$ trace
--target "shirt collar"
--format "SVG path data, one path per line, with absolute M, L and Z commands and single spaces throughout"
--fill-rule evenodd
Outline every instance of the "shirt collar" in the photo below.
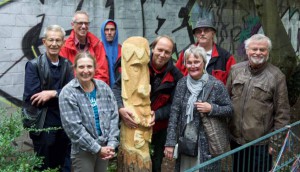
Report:
M 73 37 L 75 37 L 74 41 L 76 49 L 79 50 L 80 50 L 80 45 L 79 41 L 76 36 Z M 84 51 L 87 51 L 89 46 L 90 46 L 90 40 L 87 36 L 86 38 L 87 40 L 85 46 Z

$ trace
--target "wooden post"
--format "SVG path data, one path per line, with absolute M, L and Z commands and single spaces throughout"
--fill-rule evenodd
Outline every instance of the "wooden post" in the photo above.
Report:
M 134 120 L 139 124 L 139 127 L 134 129 L 128 127 L 121 121 L 120 138 L 120 146 L 118 156 L 118 172 L 152 172 L 152 167 L 149 149 L 149 145 L 151 141 L 152 129 L 149 125 L 151 120 L 150 93 L 150 79 L 148 65 L 150 58 L 149 59 L 150 50 L 148 41 L 142 37 L 130 37 L 122 44 L 122 57 L 121 61 L 122 73 L 122 97 L 124 106 L 132 112 L 134 116 Z

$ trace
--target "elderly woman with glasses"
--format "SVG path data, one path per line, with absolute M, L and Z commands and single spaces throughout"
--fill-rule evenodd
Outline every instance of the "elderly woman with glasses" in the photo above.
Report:
M 185 134 L 185 126 L 192 125 L 196 132 L 193 137 L 197 138 L 196 145 L 197 156 L 193 157 L 186 155 L 181 148 L 182 145 L 178 144 L 178 154 L 175 171 L 183 171 L 210 159 L 216 155 L 210 152 L 208 134 L 204 127 L 202 117 L 210 118 L 219 119 L 230 117 L 232 113 L 232 105 L 227 90 L 223 84 L 205 71 L 206 59 L 206 51 L 201 47 L 193 45 L 184 52 L 184 63 L 188 71 L 188 75 L 180 80 L 177 85 L 174 97 L 172 104 L 167 134 L 167 139 L 165 145 L 165 156 L 170 159 L 174 157 L 174 149 L 179 140 L 178 138 Z M 220 163 L 215 163 L 199 171 L 203 171 L 220 170 Z M 227 133 L 226 135 L 222 137 L 228 137 Z

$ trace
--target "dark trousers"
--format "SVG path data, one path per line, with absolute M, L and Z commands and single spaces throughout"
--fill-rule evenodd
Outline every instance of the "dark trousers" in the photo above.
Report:
M 167 134 L 167 130 L 165 129 L 163 130 L 161 130 L 155 133 L 153 133 L 152 138 L 151 144 L 154 152 L 153 153 L 151 157 L 152 163 L 152 171 L 155 172 L 161 172 L 161 166 L 164 155 L 164 147 L 166 139 Z
M 48 168 L 55 168 L 59 167 L 60 172 L 64 167 L 66 158 L 70 157 L 69 153 L 70 153 L 71 144 L 69 139 L 65 133 L 62 129 L 58 130 L 46 132 L 44 131 L 37 135 L 33 134 L 35 133 L 30 133 L 30 138 L 32 139 L 34 147 L 34 150 L 38 157 L 42 157 L 43 159 L 43 163 L 40 168 L 36 169 L 39 170 L 44 170 Z
M 241 150 L 233 155 L 233 171 L 236 172 L 266 172 L 271 170 L 272 166 L 272 157 L 269 153 L 268 151 L 269 149 L 269 145 L 267 144 L 265 145 L 257 145 L 251 146 L 245 149 Z M 241 146 L 237 143 L 233 141 L 231 141 L 231 149 L 234 149 Z

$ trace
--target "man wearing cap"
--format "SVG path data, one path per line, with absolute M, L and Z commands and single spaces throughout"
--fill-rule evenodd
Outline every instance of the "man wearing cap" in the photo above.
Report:
M 204 48 L 207 54 L 206 59 L 207 57 L 207 63 L 205 67 L 207 72 L 212 75 L 216 78 L 220 80 L 225 84 L 226 84 L 227 79 L 230 69 L 231 66 L 236 63 L 235 59 L 234 58 L 230 53 L 219 46 L 215 43 L 214 42 L 214 38 L 216 35 L 216 29 L 213 25 L 211 20 L 207 18 L 200 18 L 195 27 L 193 30 L 193 33 L 196 39 L 197 39 L 197 43 L 194 45 L 200 46 Z M 187 70 L 184 65 L 184 51 L 186 50 L 183 50 L 180 55 L 176 64 L 176 67 L 185 75 L 187 75 Z
M 108 19 L 102 23 L 101 30 L 100 29 L 102 41 L 101 44 L 102 44 L 101 55 L 104 56 L 107 61 L 108 65 L 109 79 L 109 84 L 111 88 L 114 85 L 115 81 L 119 76 L 121 72 L 121 46 L 118 42 L 118 31 L 116 22 L 110 19 Z
M 89 31 L 89 23 L 90 25 L 88 13 L 84 11 L 77 11 L 75 13 L 71 23 L 73 29 L 69 37 L 65 42 L 65 44 L 62 48 L 60 52 L 60 55 L 68 59 L 73 63 L 74 63 L 75 57 L 77 53 L 83 51 L 87 51 L 94 57 L 95 57 L 97 64 L 94 78 L 99 79 L 109 84 L 109 76 L 107 68 L 108 64 L 106 58 L 105 60 L 105 56 L 101 55 L 101 51 L 102 47 L 101 41 L 94 35 L 90 32 Z

